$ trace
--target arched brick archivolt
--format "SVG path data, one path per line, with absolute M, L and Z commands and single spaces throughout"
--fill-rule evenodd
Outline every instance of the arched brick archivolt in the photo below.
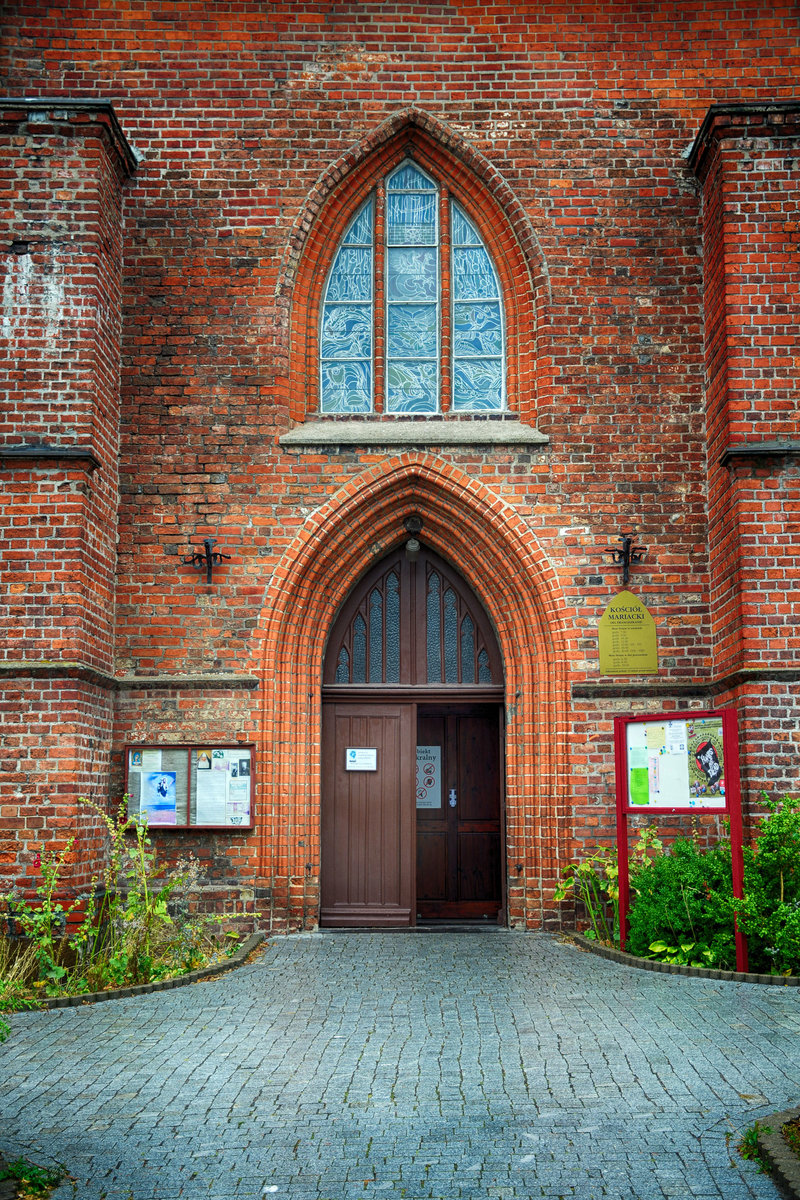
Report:
M 263 697 L 258 802 L 260 885 L 271 890 L 273 921 L 294 927 L 315 925 L 318 912 L 320 802 L 321 680 L 326 639 L 341 603 L 366 569 L 407 537 L 402 520 L 413 512 L 424 517 L 424 541 L 461 570 L 479 596 L 493 622 L 504 659 L 507 697 L 506 826 L 509 920 L 515 925 L 540 926 L 569 840 L 565 808 L 567 758 L 566 637 L 561 599 L 555 577 L 529 528 L 509 504 L 453 466 L 426 454 L 405 454 L 369 469 L 346 485 L 307 521 L 275 571 L 267 596 L 261 629 Z
M 541 343 L 549 285 L 545 263 L 531 220 L 510 186 L 490 161 L 457 132 L 425 112 L 413 108 L 400 111 L 349 150 L 326 171 L 295 224 L 278 285 L 279 298 L 291 297 L 289 373 L 281 390 L 291 417 L 299 421 L 318 411 L 318 344 L 321 298 L 326 275 L 337 246 L 355 212 L 380 180 L 407 156 L 415 160 L 459 201 L 478 227 L 492 256 L 499 276 L 505 310 L 507 390 L 510 408 L 532 424 L 547 387 L 549 358 Z

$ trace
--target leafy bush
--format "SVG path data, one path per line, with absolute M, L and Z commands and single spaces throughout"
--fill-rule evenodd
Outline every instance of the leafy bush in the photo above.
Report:
M 695 961 L 725 969 L 735 969 L 735 945 L 732 911 L 731 857 L 729 844 L 719 843 L 703 853 L 691 839 L 678 839 L 671 850 L 645 865 L 633 867 L 631 871 L 631 890 L 635 897 L 629 917 L 629 933 L 625 947 L 631 954 L 668 960 L 666 952 L 653 951 L 654 944 L 666 944 L 667 949 L 691 946 L 683 961 Z M 681 957 L 673 957 L 672 961 L 681 961 Z
M 790 974 L 800 973 L 800 800 L 789 797 L 773 800 L 763 796 L 767 814 L 759 821 L 753 846 L 744 849 L 744 901 L 736 901 L 739 925 L 748 938 L 750 970 Z

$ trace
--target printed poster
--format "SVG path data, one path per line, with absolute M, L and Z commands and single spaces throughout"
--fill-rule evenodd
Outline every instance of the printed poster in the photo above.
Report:
M 155 772 L 142 772 L 142 784 L 140 797 L 139 816 L 151 825 L 175 825 L 177 821 L 177 798 L 176 773 L 169 771 L 157 771 Z
M 239 748 L 207 750 L 207 757 L 201 765 L 199 752 L 196 776 L 195 815 L 194 824 L 201 825 L 237 826 L 250 824 L 250 778 L 251 766 L 250 757 Z
M 441 771 L 441 746 L 421 746 L 417 745 L 416 750 L 416 809 L 440 809 L 442 804 Z

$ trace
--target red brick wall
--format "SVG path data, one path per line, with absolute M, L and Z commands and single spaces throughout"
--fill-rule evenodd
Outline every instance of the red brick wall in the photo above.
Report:
M 48 852 L 62 851 L 71 835 L 76 837 L 72 858 L 64 873 L 64 884 L 76 889 L 86 888 L 100 868 L 98 849 L 101 841 L 96 817 L 76 803 L 79 795 L 103 805 L 107 801 L 112 719 L 112 703 L 106 689 L 76 677 L 46 673 L 5 682 L 0 695 L 0 783 L 0 866 L 4 880 L 28 891 L 41 880 L 32 858 L 44 847 Z
M 112 722 L 112 695 L 103 676 L 112 670 L 119 433 L 121 218 L 122 183 L 133 163 L 106 107 L 39 105 L 4 105 L 0 114 L 0 225 L 4 255 L 3 318 L 0 351 L 0 542 L 7 574 L 0 615 L 2 738 L 0 782 L 0 829 L 5 873 L 29 889 L 39 880 L 31 862 L 36 848 L 62 849 L 72 832 L 78 838 L 65 877 L 73 887 L 84 888 L 99 868 L 97 819 L 76 804 L 78 796 L 107 801 Z M 31 457 L 12 456 L 27 447 Z
M 800 103 L 769 108 L 739 106 L 713 111 L 705 123 L 693 160 L 703 187 L 703 224 L 705 261 L 706 359 L 710 493 L 711 605 L 716 670 L 776 665 L 798 648 L 791 629 L 800 617 L 797 565 L 797 472 L 781 458 L 754 454 L 762 442 L 786 442 L 800 437 L 800 396 L 797 379 L 800 345 L 797 317 L 800 270 L 797 213 L 800 196 Z M 729 447 L 739 452 L 751 446 L 753 453 L 744 459 L 724 460 Z
M 114 667 L 116 675 L 244 673 L 260 679 L 258 692 L 132 687 L 119 697 L 114 754 L 130 730 L 165 740 L 205 738 L 216 728 L 257 734 L 262 764 L 256 886 L 269 893 L 274 921 L 313 919 L 318 834 L 319 664 L 335 605 L 368 562 L 402 535 L 391 523 L 391 462 L 419 469 L 418 480 L 466 478 L 485 493 L 481 512 L 405 477 L 398 498 L 420 489 L 442 553 L 460 562 L 506 637 L 507 671 L 522 681 L 509 726 L 509 859 L 512 918 L 522 924 L 554 919 L 548 897 L 573 838 L 584 842 L 611 829 L 610 720 L 619 708 L 708 706 L 711 682 L 754 652 L 736 542 L 747 510 L 770 512 L 772 486 L 733 494 L 726 469 L 713 467 L 709 540 L 704 360 L 713 466 L 728 436 L 728 380 L 749 395 L 763 375 L 762 437 L 787 436 L 784 350 L 760 351 L 764 330 L 740 321 L 738 358 L 726 361 L 731 315 L 722 260 L 730 223 L 723 197 L 706 180 L 702 197 L 686 154 L 711 101 L 775 101 L 794 95 L 799 37 L 793 3 L 754 15 L 728 0 L 700 7 L 547 3 L 519 15 L 503 5 L 268 5 L 234 2 L 204 6 L 188 1 L 146 11 L 84 3 L 57 9 L 37 3 L 7 6 L 6 86 L 35 95 L 113 96 L 120 123 L 143 159 L 125 191 L 122 362 L 121 472 Z M 383 160 L 405 137 L 422 146 L 452 185 L 473 196 L 496 254 L 513 283 L 517 341 L 510 366 L 518 410 L 551 437 L 548 449 L 416 447 L 406 458 L 385 447 L 302 453 L 281 448 L 277 437 L 314 406 L 314 336 L 320 282 L 347 214 Z M 597 620 L 621 581 L 603 551 L 618 534 L 632 532 L 648 551 L 631 582 L 658 622 L 661 674 L 641 687 L 597 676 Z M 757 279 L 791 234 L 763 208 L 794 195 L 776 171 L 759 168 L 761 148 L 744 174 L 731 176 Z M 767 592 L 760 586 L 769 555 L 754 560 L 751 589 L 775 633 L 762 665 L 790 664 L 792 646 L 778 646 L 783 590 L 778 576 L 798 566 L 789 543 L 791 515 L 780 492 L 784 532 L 774 531 L 780 559 Z M 352 503 L 352 549 L 340 549 L 341 571 L 296 573 L 313 528 L 346 547 L 346 528 L 314 523 Z M 221 841 L 203 843 L 211 879 L 253 887 L 252 839 Z M 209 588 L 180 558 L 209 532 L 230 555 Z M 526 604 L 542 613 L 538 633 L 515 623 L 507 589 L 526 562 L 538 563 Z M 791 299 L 790 282 L 757 304 L 770 331 Z M 514 640 L 541 648 L 540 660 L 520 666 Z M 473 556 L 461 537 L 467 511 L 483 556 Z M 110 507 L 93 520 L 105 532 L 114 526 Z M 748 210 L 746 183 L 762 189 Z
M 41 445 L 89 451 L 100 468 L 93 474 L 87 462 L 65 471 L 63 459 L 29 460 L 0 464 L 4 481 L 0 515 L 0 541 L 15 565 L 15 599 L 2 632 L 4 657 L 15 659 L 75 659 L 106 669 L 112 666 L 116 513 L 118 494 L 121 230 L 121 186 L 130 163 L 123 161 L 106 113 L 32 105 L 28 108 L 5 106 L 0 114 L 0 190 L 0 240 L 17 248 L 5 256 L 3 325 L 0 346 L 0 392 L 5 398 L 0 419 L 0 448 Z

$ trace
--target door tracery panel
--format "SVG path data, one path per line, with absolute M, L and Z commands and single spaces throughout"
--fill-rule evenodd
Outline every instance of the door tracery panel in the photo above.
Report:
M 402 547 L 382 561 L 364 577 L 344 606 L 334 626 L 326 653 L 324 681 L 326 685 L 386 685 L 501 686 L 503 681 L 501 660 L 496 639 L 480 602 L 462 577 L 431 551 L 423 548 L 415 562 L 409 562 Z

